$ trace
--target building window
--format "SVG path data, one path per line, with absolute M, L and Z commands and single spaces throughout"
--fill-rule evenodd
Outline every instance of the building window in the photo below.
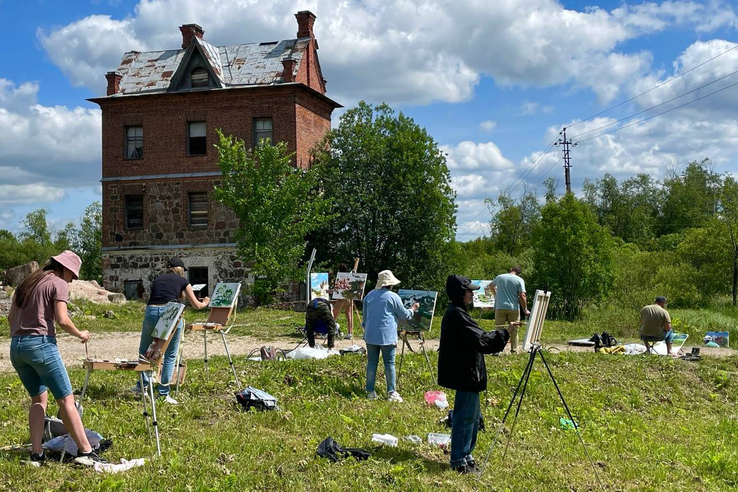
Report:
M 142 229 L 144 225 L 143 220 L 143 195 L 127 195 L 125 198 L 125 221 L 126 229 Z
M 193 228 L 206 228 L 208 225 L 208 200 L 206 192 L 191 192 L 188 194 L 189 202 L 189 225 Z
M 191 71 L 191 87 L 194 88 L 209 87 L 209 75 L 206 69 L 201 67 L 197 67 Z
M 254 118 L 254 147 L 259 146 L 262 140 L 266 140 L 271 144 L 272 136 L 272 118 Z
M 206 142 L 206 122 L 188 122 L 188 155 L 204 155 L 207 153 Z
M 126 137 L 125 158 L 130 159 L 139 159 L 143 158 L 143 126 L 128 126 L 126 129 Z
M 208 296 L 209 289 L 208 288 L 208 267 L 191 267 L 188 269 L 189 277 L 189 281 L 193 288 L 195 295 L 200 299 Z M 201 285 L 205 286 L 194 291 L 195 287 L 199 287 Z

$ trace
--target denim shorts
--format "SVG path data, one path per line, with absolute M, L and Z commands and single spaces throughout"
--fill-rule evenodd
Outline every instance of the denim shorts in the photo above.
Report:
M 23 336 L 11 337 L 10 359 L 24 386 L 31 397 L 38 396 L 49 389 L 57 400 L 72 394 L 72 386 L 58 349 L 55 337 L 43 336 Z

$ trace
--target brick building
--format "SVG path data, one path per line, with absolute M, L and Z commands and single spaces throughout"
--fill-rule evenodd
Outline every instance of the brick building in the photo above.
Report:
M 216 47 L 205 41 L 203 28 L 195 24 L 181 25 L 182 49 L 150 52 L 126 52 L 116 72 L 107 73 L 107 96 L 93 99 L 102 109 L 103 285 L 110 290 L 133 292 L 141 283 L 146 292 L 152 279 L 163 271 L 167 258 L 180 255 L 188 266 L 191 283 L 206 283 L 208 293 L 217 281 L 244 281 L 249 276 L 246 267 L 236 256 L 235 233 L 238 221 L 231 211 L 213 200 L 213 190 L 220 177 L 215 148 L 216 128 L 241 138 L 249 145 L 255 145 L 263 138 L 286 142 L 297 166 L 309 166 L 309 151 L 329 130 L 332 111 L 341 106 L 325 96 L 325 85 L 317 53 L 318 45 L 313 33 L 314 16 L 309 10 L 296 13 L 298 29 L 296 38 L 282 41 Z

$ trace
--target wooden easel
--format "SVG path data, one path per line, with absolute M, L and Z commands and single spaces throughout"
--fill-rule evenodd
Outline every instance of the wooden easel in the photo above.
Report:
M 148 373 L 149 381 L 148 385 L 152 424 L 156 439 L 157 455 L 161 456 L 160 440 L 156 412 L 156 401 L 154 396 L 153 379 L 155 371 L 177 331 L 177 327 L 182 320 L 185 306 L 181 305 L 181 310 L 167 340 L 156 339 L 155 350 L 156 359 L 147 360 L 140 358 L 136 361 L 121 360 L 95 359 L 87 357 L 83 360 L 83 367 L 87 369 L 84 385 L 80 397 L 80 405 L 84 399 L 89 383 L 91 372 L 95 370 L 114 371 L 130 371 L 138 373 L 141 390 L 141 397 L 143 408 L 143 415 L 146 421 L 147 429 L 151 440 L 151 427 L 149 423 L 149 414 L 146 405 L 146 394 L 143 374 Z
M 413 331 L 401 330 L 398 334 L 402 342 L 402 348 L 400 356 L 400 360 L 398 365 L 397 382 L 397 387 L 399 388 L 400 379 L 406 346 L 410 352 L 416 353 L 410 344 L 408 337 L 410 335 L 417 337 L 421 350 L 428 365 L 432 380 L 435 380 L 433 369 L 426 349 L 424 336 L 422 331 Z

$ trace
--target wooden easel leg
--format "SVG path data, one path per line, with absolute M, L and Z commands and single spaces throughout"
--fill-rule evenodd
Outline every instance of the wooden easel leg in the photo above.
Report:
M 359 326 L 361 326 L 363 322 L 363 321 L 360 315 L 357 307 L 353 300 L 351 301 L 355 316 L 357 317 L 354 318 L 353 329 L 354 333 L 356 330 L 357 323 L 354 321 L 358 319 Z
M 206 375 L 207 380 L 209 381 L 209 368 L 208 364 L 207 343 L 207 329 L 203 329 L 204 345 L 204 364 Z
M 181 369 L 181 362 L 183 355 L 183 342 L 184 334 L 182 334 L 182 338 L 180 340 L 180 344 L 178 348 L 177 356 L 175 360 L 175 364 L 177 369 L 176 376 L 175 392 L 175 396 L 180 396 L 178 395 L 180 383 Z
M 238 389 L 241 389 L 240 381 L 239 381 L 235 367 L 230 353 L 225 335 L 225 333 L 221 331 L 221 335 L 223 340 L 224 346 L 228 359 L 230 365 L 237 385 Z
M 156 442 L 157 452 L 157 456 L 161 456 L 160 441 L 158 428 L 158 424 L 156 414 L 156 402 L 154 394 L 153 384 L 149 384 L 149 392 L 151 405 L 152 415 L 152 423 L 154 430 Z M 153 373 L 154 372 L 150 373 L 150 378 L 153 378 Z
M 147 431 L 149 435 L 149 440 L 151 440 L 151 431 L 149 423 L 149 416 L 146 405 L 146 393 L 147 389 L 144 382 L 143 372 L 139 372 L 139 378 L 141 390 L 141 397 L 143 408 L 143 415 L 146 423 Z M 153 383 L 148 386 L 153 387 Z
M 431 378 L 435 383 L 435 379 L 433 369 L 426 350 L 424 337 L 422 333 L 419 333 L 419 342 L 423 353 L 427 362 L 431 376 Z
M 82 391 L 81 390 L 80 401 L 79 399 L 80 405 L 81 405 L 83 401 L 88 387 L 90 376 L 92 369 L 91 367 L 88 367 L 86 373 L 85 380 Z

